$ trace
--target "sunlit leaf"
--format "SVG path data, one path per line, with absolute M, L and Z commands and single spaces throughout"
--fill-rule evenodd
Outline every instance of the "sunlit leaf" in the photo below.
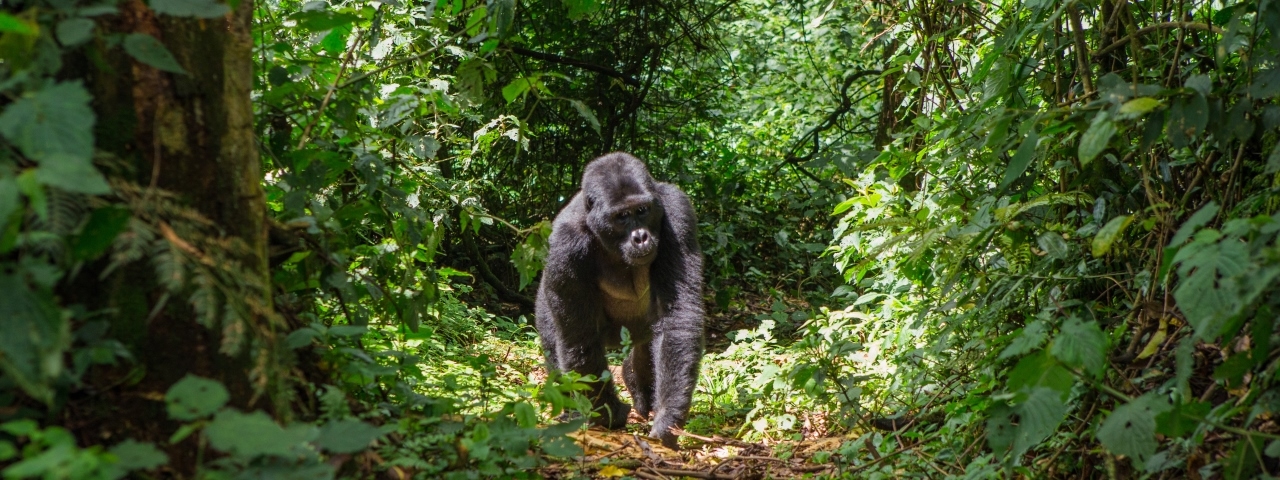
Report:
M 1128 225 L 1132 223 L 1133 217 L 1126 215 L 1122 215 L 1111 219 L 1101 228 L 1095 236 L 1092 242 L 1091 252 L 1095 258 L 1104 256 L 1110 251 L 1113 243 L 1121 236 Z
M 1160 106 L 1161 102 L 1159 100 L 1149 97 L 1140 97 L 1129 101 L 1122 105 L 1119 111 L 1120 114 L 1132 117 L 1142 116 Z

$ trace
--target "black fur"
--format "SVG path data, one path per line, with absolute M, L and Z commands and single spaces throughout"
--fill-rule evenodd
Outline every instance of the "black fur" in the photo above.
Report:
M 556 216 L 536 305 L 537 326 L 550 370 L 600 376 L 607 370 L 605 349 L 619 346 L 620 328 L 625 326 L 631 334 L 632 352 L 623 365 L 623 378 L 641 417 L 654 413 L 651 435 L 674 449 L 677 437 L 669 429 L 685 423 L 696 383 L 704 344 L 704 314 L 702 304 L 702 255 L 696 239 L 696 217 L 688 197 L 676 186 L 655 181 L 640 160 L 626 153 L 612 153 L 593 160 L 585 169 L 581 190 Z M 611 381 L 596 383 L 590 393 L 598 415 L 592 422 L 609 428 L 623 428 L 631 407 L 621 402 Z

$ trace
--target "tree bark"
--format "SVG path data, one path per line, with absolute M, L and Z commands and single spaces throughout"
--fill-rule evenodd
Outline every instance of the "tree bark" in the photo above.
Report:
M 245 247 L 236 249 L 235 260 L 264 287 L 252 301 L 270 309 L 265 199 L 250 96 L 253 78 L 251 25 L 253 1 L 241 0 L 234 11 L 219 19 L 178 18 L 157 14 L 140 0 L 125 0 L 117 16 L 98 22 L 103 32 L 150 34 L 161 41 L 190 75 L 163 72 L 133 59 L 122 48 L 97 45 L 97 52 L 71 62 L 95 97 L 97 147 L 118 157 L 139 186 L 174 192 L 181 202 L 211 221 L 222 240 L 239 240 Z M 247 377 L 254 359 L 243 351 L 233 357 L 220 352 L 224 333 L 200 325 L 187 299 L 174 294 L 169 299 L 148 258 L 125 267 L 100 284 L 96 274 L 83 275 L 71 297 L 114 312 L 112 334 L 125 343 L 145 372 L 140 383 L 106 402 L 90 399 L 80 411 L 73 401 L 67 414 L 97 427 L 81 434 L 152 441 L 163 446 L 179 424 L 168 420 L 162 396 L 169 387 L 189 373 L 219 380 L 230 390 L 233 406 L 248 409 L 261 392 Z M 194 437 L 169 448 L 173 468 L 185 476 L 194 472 L 196 441 Z M 158 312 L 150 311 L 162 301 L 166 306 Z

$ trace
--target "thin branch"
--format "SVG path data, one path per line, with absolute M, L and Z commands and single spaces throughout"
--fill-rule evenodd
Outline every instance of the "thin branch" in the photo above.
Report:
M 513 46 L 508 50 L 514 53 L 523 56 L 549 62 L 578 67 L 586 70 L 595 72 L 619 79 L 625 83 L 634 87 L 640 87 L 641 83 L 633 77 L 617 71 L 610 68 L 559 55 L 533 51 L 519 46 Z
M 1123 38 L 1119 39 L 1106 47 L 1092 54 L 1095 59 L 1123 46 L 1131 40 L 1146 34 L 1162 29 L 1168 29 L 1181 28 L 1207 31 L 1215 33 L 1223 33 L 1222 28 L 1198 22 L 1165 22 L 1143 28 Z

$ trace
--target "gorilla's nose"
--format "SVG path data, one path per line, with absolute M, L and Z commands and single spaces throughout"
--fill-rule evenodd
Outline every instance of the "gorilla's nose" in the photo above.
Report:
M 650 238 L 649 232 L 645 230 L 636 230 L 631 233 L 631 238 L 633 243 L 638 246 L 642 246 L 649 242 Z

